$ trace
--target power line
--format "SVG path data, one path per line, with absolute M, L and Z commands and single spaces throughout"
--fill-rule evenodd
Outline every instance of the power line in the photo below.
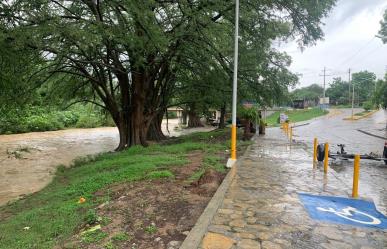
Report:
M 331 76 L 332 75 L 327 75 L 326 72 L 327 70 L 325 66 L 323 70 L 323 75 L 319 75 L 319 76 L 323 76 L 324 77 L 323 80 L 324 84 L 323 82 L 323 96 L 325 102 L 325 93 L 326 79 L 327 76 Z
M 379 46 L 375 48 L 370 52 L 364 56 L 357 60 L 358 61 L 353 64 L 352 65 L 352 66 L 356 65 L 360 62 L 364 62 L 364 61 L 363 59 L 370 56 L 370 55 L 374 54 L 377 50 L 383 46 L 383 44 L 380 44 Z
M 373 38 L 366 43 L 366 44 L 356 51 L 353 55 L 342 61 L 342 63 L 338 64 L 340 65 L 336 67 L 340 67 L 348 62 L 349 62 L 356 56 L 365 48 L 375 39 L 375 35 L 374 37 L 371 37 Z

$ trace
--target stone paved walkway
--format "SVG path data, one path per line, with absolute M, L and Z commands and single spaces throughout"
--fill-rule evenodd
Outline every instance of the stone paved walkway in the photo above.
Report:
M 348 197 L 351 191 L 350 187 L 341 182 L 331 170 L 324 176 L 321 164 L 313 169 L 311 155 L 299 144 L 290 146 L 279 129 L 270 129 L 265 137 L 257 137 L 255 143 L 250 148 L 245 159 L 237 169 L 236 175 L 227 192 L 223 203 L 215 215 L 201 244 L 200 249 L 258 249 L 295 248 L 310 249 L 327 248 L 331 249 L 352 248 L 356 249 L 387 248 L 387 231 L 319 222 L 311 219 L 304 208 L 298 197 L 298 192 L 305 192 L 315 194 L 331 195 Z M 386 214 L 384 207 L 381 211 Z

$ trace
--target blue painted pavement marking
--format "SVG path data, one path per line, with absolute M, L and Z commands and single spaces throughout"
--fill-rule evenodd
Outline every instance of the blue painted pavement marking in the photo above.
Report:
M 309 214 L 312 219 L 325 221 L 342 224 L 364 227 L 382 229 L 387 229 L 387 218 L 377 210 L 374 203 L 372 202 L 362 200 L 352 199 L 342 197 L 322 196 L 303 193 L 299 193 L 299 196 Z

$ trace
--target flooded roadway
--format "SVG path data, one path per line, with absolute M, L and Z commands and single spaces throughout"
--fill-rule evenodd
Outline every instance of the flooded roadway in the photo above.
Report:
M 103 127 L 105 128 L 83 129 L 75 129 L 47 132 L 42 132 L 8 135 L 0 135 L 0 206 L 11 200 L 17 199 L 19 196 L 32 193 L 38 191 L 47 185 L 52 179 L 59 164 L 68 166 L 75 158 L 114 150 L 119 141 L 118 130 L 114 127 Z M 177 124 L 177 120 L 169 120 L 169 134 L 164 121 L 163 126 L 164 135 L 177 136 L 197 131 L 207 131 L 213 129 L 213 127 L 196 128 L 192 129 L 175 130 L 174 128 Z
M 310 153 L 312 153 L 313 141 L 314 137 L 318 137 L 319 143 L 329 142 L 330 146 L 330 151 L 334 153 L 339 150 L 336 144 L 346 144 L 345 150 L 349 153 L 366 154 L 372 152 L 381 155 L 383 150 L 385 140 L 378 137 L 387 137 L 386 130 L 387 114 L 387 110 L 381 110 L 370 116 L 356 121 L 344 120 L 342 119 L 351 115 L 351 109 L 342 109 L 338 110 L 332 110 L 329 115 L 310 121 L 308 125 L 294 128 L 294 139 L 306 144 Z M 373 199 L 380 210 L 387 215 L 387 167 L 384 162 L 367 160 L 361 160 L 360 173 L 359 192 L 360 198 Z M 335 174 L 347 187 L 350 191 L 352 189 L 353 169 L 353 160 L 345 161 L 336 160 L 336 161 L 331 160 L 330 168 L 334 170 Z M 364 134 L 358 130 L 379 136 L 377 137 Z M 362 111 L 357 109 L 356 112 Z

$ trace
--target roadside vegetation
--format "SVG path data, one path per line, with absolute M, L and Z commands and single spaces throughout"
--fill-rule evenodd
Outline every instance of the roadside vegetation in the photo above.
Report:
M 355 107 L 361 107 L 367 110 L 375 109 L 379 107 L 387 108 L 387 73 L 384 77 L 384 79 L 377 79 L 376 74 L 368 71 L 362 71 L 358 72 L 352 73 L 351 78 L 351 84 L 339 77 L 333 79 L 333 81 L 326 90 L 326 96 L 329 97 L 331 108 L 351 108 L 352 104 L 353 87 L 355 87 L 354 102 Z M 312 85 L 292 91 L 289 96 L 291 101 L 294 100 L 303 100 L 308 103 L 315 105 L 319 103 L 319 98 L 323 96 L 323 88 L 316 84 L 312 84 Z
M 90 244 L 103 241 L 107 243 L 120 244 L 122 240 L 129 241 L 135 234 L 108 234 L 103 227 L 111 222 L 112 217 L 100 217 L 96 210 L 97 206 L 111 202 L 118 193 L 109 190 L 112 186 L 133 182 L 138 182 L 142 185 L 147 185 L 149 181 L 164 179 L 163 181 L 175 182 L 175 170 L 182 170 L 191 163 L 188 157 L 192 152 L 199 152 L 194 158 L 201 158 L 196 167 L 191 169 L 190 174 L 185 177 L 184 181 L 175 183 L 188 185 L 200 179 L 206 171 L 210 170 L 224 174 L 226 171 L 224 167 L 228 154 L 226 151 L 229 146 L 229 129 L 203 133 L 197 133 L 175 139 L 168 140 L 163 144 L 155 144 L 146 148 L 137 146 L 125 151 L 114 153 L 107 153 L 96 156 L 76 160 L 70 168 L 60 166 L 52 183 L 41 191 L 0 208 L 0 240 L 2 249 L 27 248 L 37 248 L 41 249 L 50 248 L 67 241 L 75 234 L 80 234 L 79 245 Z M 149 234 L 157 233 L 156 228 L 150 224 L 137 228 L 145 233 Z M 90 233 L 80 233 L 89 227 L 97 224 L 102 226 L 102 230 Z M 239 142 L 239 146 L 246 146 L 250 142 Z M 143 196 L 142 201 L 147 203 L 147 196 Z M 105 194 L 96 194 L 102 191 Z M 147 213 L 144 206 L 143 212 Z
M 102 112 L 102 110 L 91 105 L 81 105 L 81 104 L 72 107 L 66 110 L 62 110 L 54 106 L 53 107 L 35 106 L 25 106 L 21 108 L 0 109 L 0 134 L 9 134 L 30 132 L 59 130 L 67 128 L 92 128 L 102 126 L 114 126 L 114 123 L 110 117 L 110 115 Z
M 364 111 L 353 114 L 356 116 L 362 116 L 366 115 L 372 111 L 366 110 Z
M 325 115 L 329 112 L 320 108 L 312 108 L 310 109 L 298 109 L 286 111 L 283 112 L 289 117 L 290 122 L 297 122 L 309 120 L 320 116 Z M 279 117 L 281 112 L 277 111 L 271 115 L 267 118 L 267 122 L 268 126 L 279 126 L 279 121 L 278 123 Z

